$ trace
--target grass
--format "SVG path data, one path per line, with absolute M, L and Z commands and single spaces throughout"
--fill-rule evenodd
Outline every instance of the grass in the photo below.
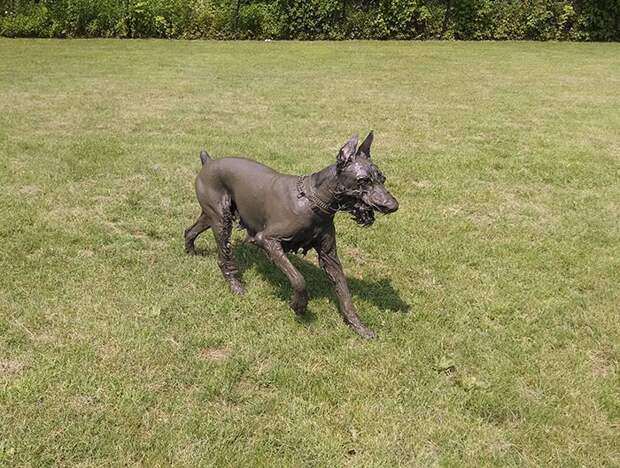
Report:
M 440 465 L 449 466 L 512 465 L 619 466 L 620 418 L 618 367 L 620 335 L 620 50 L 619 44 L 394 42 L 278 43 L 81 40 L 0 40 L 0 465 L 230 465 L 235 466 Z M 402 208 L 365 230 L 341 214 L 337 220 L 339 249 L 361 316 L 381 337 L 370 342 L 359 339 L 340 320 L 329 285 L 312 255 L 294 260 L 308 279 L 311 296 L 309 320 L 297 321 L 287 304 L 291 289 L 260 252 L 240 244 L 241 232 L 235 233 L 236 252 L 249 293 L 244 300 L 230 295 L 217 268 L 211 233 L 197 241 L 205 256 L 192 259 L 183 253 L 182 232 L 199 213 L 192 187 L 201 146 L 215 156 L 247 154 L 286 173 L 311 173 L 331 163 L 350 134 L 375 129 L 375 156 Z

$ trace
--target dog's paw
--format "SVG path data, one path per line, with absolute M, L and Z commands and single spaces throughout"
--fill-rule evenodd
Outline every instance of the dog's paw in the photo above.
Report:
M 230 288 L 232 292 L 239 295 L 239 296 L 243 296 L 248 292 L 245 288 L 238 280 L 234 279 L 229 282 Z
M 357 334 L 366 339 L 373 339 L 377 337 L 377 334 L 370 329 L 362 325 L 361 326 L 353 327 L 354 330 Z
M 309 299 L 307 292 L 302 293 L 304 294 L 294 295 L 290 304 L 291 307 L 297 316 L 303 316 L 306 314 L 308 301 Z
M 307 307 L 305 306 L 299 306 L 292 304 L 291 303 L 291 307 L 292 309 L 298 317 L 304 317 L 307 311 Z

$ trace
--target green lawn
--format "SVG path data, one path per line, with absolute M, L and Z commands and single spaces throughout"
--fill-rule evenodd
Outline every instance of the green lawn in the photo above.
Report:
M 524 465 L 611 466 L 620 464 L 619 354 L 620 350 L 620 44 L 393 42 L 288 43 L 83 40 L 0 40 L 0 465 L 138 465 L 333 466 Z M 293 260 L 307 277 L 311 297 L 308 320 L 296 320 L 287 304 L 291 288 L 260 251 L 241 244 L 242 232 L 235 231 L 236 252 L 249 293 L 243 300 L 230 294 L 217 267 L 211 232 L 198 239 L 203 257 L 187 257 L 183 251 L 182 232 L 199 213 L 192 186 L 202 146 L 214 156 L 247 155 L 286 173 L 308 174 L 333 162 L 337 151 L 352 133 L 375 130 L 374 158 L 387 177 L 387 186 L 400 201 L 400 211 L 363 230 L 344 215 L 337 216 L 339 250 L 362 319 L 380 335 L 374 342 L 360 339 L 341 322 L 328 281 L 311 254 Z

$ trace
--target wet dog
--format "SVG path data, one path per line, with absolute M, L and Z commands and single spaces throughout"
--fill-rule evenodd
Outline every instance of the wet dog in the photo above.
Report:
M 291 303 L 293 310 L 300 315 L 305 313 L 308 297 L 304 278 L 287 257 L 286 252 L 316 250 L 320 265 L 334 285 L 341 314 L 345 322 L 364 338 L 371 338 L 376 335 L 361 322 L 356 311 L 337 252 L 334 216 L 338 211 L 349 212 L 362 227 L 374 224 L 375 212 L 392 213 L 398 209 L 398 201 L 384 188 L 385 177 L 371 159 L 372 131 L 358 148 L 358 136 L 353 136 L 340 150 L 335 163 L 316 173 L 306 176 L 283 175 L 255 161 L 239 158 L 226 158 L 214 160 L 203 150 L 200 155 L 202 167 L 195 184 L 198 201 L 202 211 L 196 222 L 185 231 L 185 249 L 190 254 L 195 254 L 194 241 L 198 235 L 209 228 L 213 231 L 218 251 L 218 264 L 232 291 L 241 295 L 246 292 L 238 277 L 238 270 L 231 251 L 230 239 L 234 220 L 247 231 L 247 241 L 263 248 L 271 260 L 288 278 L 294 291 Z

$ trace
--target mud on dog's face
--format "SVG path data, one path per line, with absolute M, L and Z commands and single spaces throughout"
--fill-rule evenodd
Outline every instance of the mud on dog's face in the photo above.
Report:
M 395 212 L 399 206 L 397 201 L 384 186 L 386 178 L 370 158 L 370 149 L 373 139 L 372 130 L 357 150 L 357 136 L 352 137 L 340 150 L 337 160 L 338 190 L 337 195 L 341 203 L 341 207 L 352 214 L 356 222 L 365 226 L 371 225 L 374 221 L 374 211 L 386 214 Z

